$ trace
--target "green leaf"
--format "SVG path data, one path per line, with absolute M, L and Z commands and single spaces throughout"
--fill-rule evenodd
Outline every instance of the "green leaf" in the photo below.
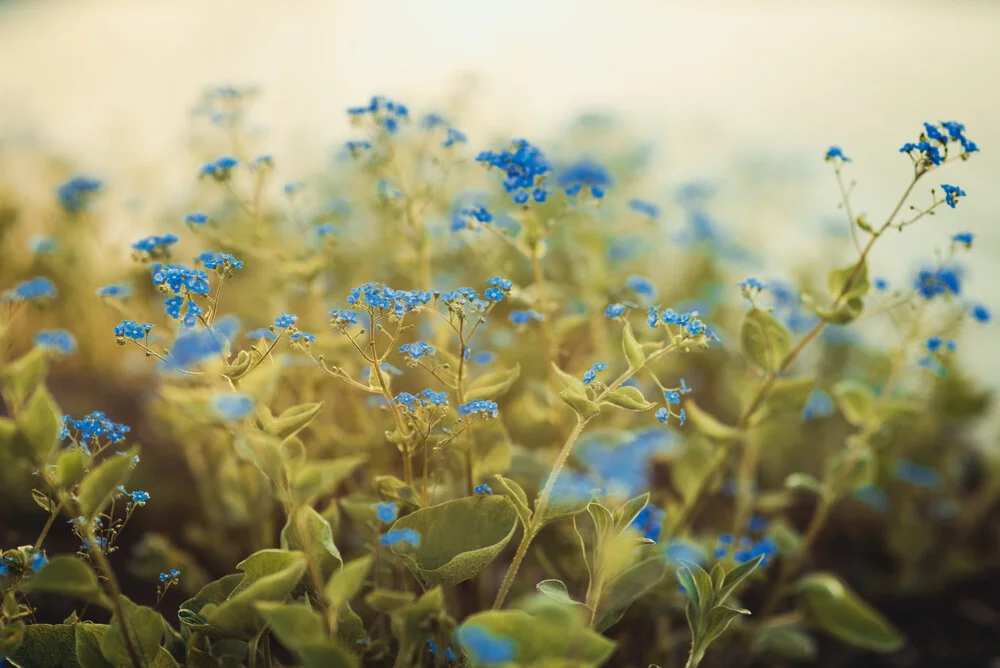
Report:
M 75 650 L 75 633 L 73 625 L 32 624 L 25 628 L 23 640 L 19 648 L 12 654 L 5 657 L 8 663 L 18 668 L 82 668 L 77 660 Z
M 106 459 L 86 475 L 80 485 L 77 494 L 77 500 L 81 514 L 89 520 L 99 515 L 110 501 L 117 487 L 125 484 L 132 472 L 132 460 L 135 450 L 128 452 L 126 456 L 113 456 Z
M 20 433 L 30 445 L 37 464 L 46 462 L 52 449 L 59 440 L 62 423 L 62 413 L 45 387 L 40 385 L 33 393 L 27 403 L 16 416 L 16 420 Z
M 553 362 L 552 367 L 556 374 L 562 381 L 565 385 L 567 389 L 572 391 L 581 396 L 586 396 L 587 385 L 583 383 L 581 379 L 571 375 L 562 370 Z
M 695 581 L 693 570 L 686 564 L 682 564 L 676 571 L 676 578 L 685 591 L 689 599 L 690 606 L 697 612 L 701 611 L 705 607 L 701 593 Z
M 480 656 L 478 651 L 482 644 L 479 639 L 485 634 L 493 638 L 495 642 L 510 645 L 514 655 L 514 661 L 503 665 L 531 666 L 544 664 L 545 660 L 559 659 L 567 665 L 583 668 L 601 665 L 614 651 L 614 643 L 582 625 L 574 615 L 534 615 L 522 610 L 482 611 L 468 617 L 455 633 L 455 639 L 468 655 L 474 665 L 490 664 L 488 657 Z
M 873 415 L 875 404 L 875 396 L 873 390 L 868 384 L 856 380 L 846 379 L 840 381 L 833 386 L 832 393 L 835 402 L 847 422 L 854 426 L 863 426 Z
M 368 455 L 351 455 L 330 460 L 305 463 L 296 473 L 292 481 L 292 491 L 294 500 L 299 503 L 304 504 L 310 503 L 319 496 L 334 494 L 343 482 L 351 477 L 357 469 L 368 461 Z
M 512 447 L 511 440 L 502 420 L 490 420 L 485 422 L 478 424 L 471 434 L 471 443 L 473 462 L 473 476 L 476 481 L 485 479 L 493 475 L 505 472 L 510 468 L 512 455 Z
M 791 334 L 787 328 L 776 320 L 769 312 L 754 307 L 748 311 L 741 326 L 740 337 L 743 353 L 751 361 L 766 372 L 777 372 L 791 348 Z
M 93 570 L 81 560 L 72 556 L 56 556 L 30 579 L 22 585 L 26 591 L 43 593 L 60 594 L 94 602 L 98 601 L 102 596 L 98 580 Z
M 320 644 L 300 648 L 298 652 L 304 663 L 304 668 L 357 668 L 360 664 L 358 658 L 352 654 L 336 641 L 328 640 Z
M 815 659 L 817 655 L 816 643 L 810 635 L 798 628 L 790 626 L 777 626 L 779 627 L 761 628 L 755 633 L 751 648 L 755 654 L 760 654 L 776 656 L 802 661 L 807 661 Z
M 261 550 L 236 566 L 246 574 L 227 601 L 207 613 L 206 618 L 213 630 L 226 636 L 248 639 L 253 636 L 261 625 L 254 604 L 264 601 L 285 601 L 297 587 L 307 568 L 306 556 L 301 552 L 290 552 L 278 550 Z
M 394 544 L 391 549 L 400 557 L 426 589 L 438 585 L 451 586 L 475 576 L 497 557 L 513 536 L 518 526 L 517 512 L 513 503 L 503 495 L 465 497 L 416 511 L 396 521 L 391 530 L 410 529 L 416 531 L 420 538 L 417 548 L 405 543 Z
M 693 400 L 689 399 L 685 402 L 685 411 L 688 419 L 697 430 L 707 437 L 720 442 L 732 442 L 740 439 L 742 435 L 741 431 L 733 427 L 724 424 L 702 409 L 693 401 Z
M 293 603 L 258 602 L 255 606 L 257 610 L 281 643 L 286 647 L 296 652 L 302 647 L 323 644 L 326 639 L 326 628 L 322 617 L 307 604 Z
M 625 530 L 648 504 L 650 497 L 649 491 L 627 501 L 615 510 L 614 515 L 614 524 L 616 531 L 620 533 Z
M 16 653 L 23 643 L 26 629 L 25 623 L 20 620 L 13 621 L 9 618 L 0 628 L 0 657 L 6 656 L 10 656 Z
M 609 584 L 601 600 L 595 630 L 602 632 L 609 628 L 621 618 L 633 602 L 659 585 L 667 574 L 669 564 L 659 555 L 644 560 L 626 570 Z
M 85 471 L 86 456 L 82 450 L 78 448 L 74 448 L 70 450 L 64 450 L 57 459 L 56 468 L 56 478 L 60 486 L 65 489 L 69 489 L 83 478 Z
M 366 580 L 372 568 L 373 556 L 366 556 L 348 562 L 337 572 L 332 575 L 326 584 L 325 590 L 327 598 L 333 606 L 338 607 L 349 601 L 357 595 L 364 586 Z
M 102 638 L 109 627 L 103 624 L 80 623 L 74 625 L 75 633 L 75 657 L 82 668 L 115 668 L 114 664 L 110 663 L 101 652 L 100 646 Z
M 320 574 L 324 582 L 338 569 L 343 565 L 342 557 L 333 540 L 333 532 L 329 522 L 310 506 L 300 506 L 288 520 L 280 535 L 281 549 L 303 552 L 311 562 L 320 569 Z
M 246 374 L 240 378 L 237 384 L 238 391 L 247 395 L 258 404 L 269 404 L 276 390 L 278 381 L 284 366 L 285 358 L 281 356 L 272 355 L 271 359 L 262 363 L 251 372 Z
M 721 562 L 716 562 L 710 572 L 710 577 L 712 582 L 713 590 L 716 595 L 723 589 L 726 572 L 725 568 Z
M 870 448 L 849 448 L 841 451 L 828 459 L 826 465 L 826 481 L 835 493 L 845 490 L 852 491 L 858 488 L 876 482 L 878 461 Z
M 390 614 L 414 601 L 416 597 L 413 592 L 392 590 L 377 588 L 367 594 L 364 599 L 367 605 L 377 612 L 386 614 Z
M 856 265 L 853 264 L 843 268 L 833 270 L 828 274 L 827 283 L 830 295 L 835 300 L 842 299 L 846 301 L 862 297 L 867 293 L 870 287 L 867 274 L 867 263 L 862 263 L 858 274 L 846 291 L 844 288 L 854 272 Z
M 133 646 L 144 666 L 153 664 L 159 652 L 163 636 L 162 616 L 151 608 L 137 605 L 122 595 L 120 599 L 125 619 L 120 619 L 117 614 L 113 617 L 109 626 L 100 641 L 100 649 L 103 656 L 110 662 L 118 666 L 131 666 L 132 662 L 126 646 L 124 635 L 126 628 Z
M 318 414 L 323 406 L 323 402 L 302 404 L 288 409 L 272 421 L 264 425 L 264 431 L 283 439 L 295 434 L 306 427 Z
M 816 381 L 815 375 L 810 374 L 793 378 L 778 378 L 773 382 L 770 392 L 755 416 L 755 422 L 760 422 L 768 418 L 778 418 L 801 413 L 808 400 Z
M 283 485 L 285 480 L 284 471 L 284 465 L 281 454 L 281 440 L 277 436 L 253 429 L 246 429 L 234 438 L 234 446 L 238 454 L 251 463 L 266 477 L 277 485 Z
M 863 648 L 881 652 L 894 652 L 905 644 L 904 638 L 884 617 L 861 599 L 832 573 L 815 573 L 801 579 L 798 584 L 798 590 L 811 617 L 820 627 L 843 642 Z
M 822 483 L 811 474 L 800 472 L 789 474 L 785 480 L 784 485 L 787 489 L 798 490 L 806 490 L 821 495 L 825 494 L 825 489 Z
M 599 414 L 601 409 L 597 404 L 590 400 L 585 395 L 577 393 L 573 388 L 566 388 L 558 394 L 577 414 L 583 421 L 588 421 Z
M 622 347 L 627 361 L 631 370 L 639 369 L 645 364 L 645 354 L 635 337 L 630 324 L 626 322 L 623 330 L 622 339 Z
M 588 504 L 586 508 L 594 524 L 596 537 L 600 540 L 609 535 L 613 524 L 612 512 L 596 501 Z
M 726 574 L 722 587 L 716 593 L 716 602 L 723 603 L 728 599 L 741 583 L 747 579 L 758 567 L 765 557 L 761 555 L 753 559 L 742 564 L 736 566 Z
M 0 374 L 3 387 L 10 392 L 12 402 L 15 407 L 23 405 L 27 398 L 33 394 L 43 381 L 48 371 L 48 358 L 45 349 L 36 346 L 22 357 L 7 365 Z
M 610 392 L 604 397 L 604 402 L 623 409 L 634 411 L 647 411 L 656 405 L 647 401 L 641 391 L 637 388 L 630 386 L 624 386 Z
M 374 485 L 376 493 L 383 499 L 398 501 L 404 503 L 409 504 L 415 507 L 422 507 L 423 503 L 415 489 L 398 478 L 390 475 L 384 476 L 376 476 L 374 480 Z
M 817 315 L 830 324 L 843 325 L 850 323 L 859 317 L 863 311 L 864 305 L 863 301 L 859 298 L 854 298 L 849 300 L 837 309 L 813 306 L 813 309 Z
M 32 489 L 31 494 L 34 502 L 47 512 L 54 512 L 58 506 L 58 502 L 50 498 L 45 494 L 39 490 L 35 489 Z
M 226 601 L 235 589 L 243 580 L 246 576 L 238 573 L 228 575 L 205 586 L 192 598 L 181 604 L 178 616 L 183 625 L 192 631 L 206 633 L 210 632 L 207 620 L 199 613 L 208 606 L 217 607 Z
M 470 384 L 465 394 L 465 400 L 469 401 L 477 399 L 484 399 L 491 400 L 501 396 L 507 392 L 518 378 L 521 370 L 518 363 L 513 367 L 488 373 L 478 378 Z
M 704 635 L 700 640 L 703 647 L 706 647 L 725 632 L 733 621 L 739 617 L 745 615 L 751 615 L 748 610 L 737 608 L 733 608 L 723 605 L 718 605 L 709 611 L 706 620 L 706 630 Z
M 495 475 L 494 478 L 499 485 L 498 491 L 505 492 L 507 496 L 513 503 L 517 511 L 523 526 L 527 527 L 531 519 L 532 513 L 527 496 L 522 487 L 514 481 L 500 475 Z
M 584 605 L 573 599 L 569 594 L 566 585 L 561 580 L 555 579 L 548 579 L 540 582 L 536 585 L 536 589 L 542 594 L 558 602 L 571 605 Z

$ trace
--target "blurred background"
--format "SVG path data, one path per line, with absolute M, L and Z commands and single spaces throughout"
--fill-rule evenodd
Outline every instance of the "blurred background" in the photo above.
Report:
M 52 210 L 54 189 L 72 172 L 93 175 L 106 184 L 95 209 L 102 227 L 88 231 L 127 258 L 127 245 L 142 235 L 180 227 L 179 202 L 198 201 L 199 136 L 190 115 L 205 89 L 225 85 L 259 87 L 250 122 L 263 148 L 275 157 L 280 182 L 308 181 L 338 168 L 339 147 L 354 135 L 344 110 L 379 94 L 405 102 L 417 115 L 440 109 L 469 136 L 469 154 L 524 136 L 553 154 L 565 153 L 567 130 L 584 117 L 616 119 L 615 133 L 643 149 L 643 198 L 667 206 L 663 221 L 667 234 L 679 233 L 687 222 L 668 206 L 686 184 L 705 183 L 713 192 L 711 212 L 737 244 L 754 252 L 743 268 L 765 280 L 794 280 L 801 265 L 826 268 L 850 262 L 852 250 L 831 167 L 821 159 L 829 146 L 838 144 L 852 160 L 847 177 L 856 181 L 853 210 L 881 223 L 910 179 L 910 162 L 897 149 L 918 136 L 924 121 L 961 120 L 981 150 L 968 164 L 951 165 L 914 197 L 917 205 L 931 202 L 926 188 L 944 183 L 958 184 L 969 194 L 953 212 L 950 208 L 876 247 L 870 271 L 902 287 L 958 232 L 975 232 L 975 249 L 968 257 L 963 292 L 998 313 L 1000 300 L 992 286 L 1000 282 L 1000 188 L 1000 126 L 997 120 L 1000 3 L 984 1 L 772 1 L 508 0 L 504 2 L 289 0 L 145 0 L 141 2 L 0 0 L 0 200 L 12 195 L 24 210 Z M 979 389 L 994 390 L 1000 379 L 994 324 L 965 328 L 959 353 Z M 908 637 L 918 638 L 935 624 L 932 603 L 896 598 L 880 602 L 893 620 L 915 611 L 905 626 Z M 993 408 L 967 446 L 996 455 L 997 412 Z M 986 606 L 960 615 L 1000 634 L 1000 613 Z M 841 549 L 847 528 L 829 535 L 824 547 L 865 559 L 863 540 Z M 998 590 L 994 555 L 991 578 L 965 586 L 972 594 Z M 84 394 L 89 390 L 64 379 L 63 394 Z M 997 542 L 982 538 L 981 553 L 992 554 Z M 142 402 L 121 389 L 117 400 Z M 857 333 L 877 337 L 885 333 L 876 327 Z

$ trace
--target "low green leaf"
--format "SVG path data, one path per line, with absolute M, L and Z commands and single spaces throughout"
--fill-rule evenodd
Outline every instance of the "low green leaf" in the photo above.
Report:
M 750 611 L 739 608 L 733 608 L 723 605 L 718 605 L 708 612 L 706 620 L 706 628 L 704 636 L 700 639 L 702 644 L 706 647 L 724 633 L 734 620 L 744 615 L 750 615 Z
M 81 480 L 85 472 L 86 454 L 79 448 L 74 448 L 69 450 L 65 450 L 59 455 L 56 465 L 56 478 L 60 486 L 65 489 L 69 489 Z
M 237 568 L 245 573 L 244 578 L 226 601 L 206 614 L 205 618 L 213 630 L 228 637 L 249 638 L 256 633 L 261 624 L 254 606 L 257 602 L 285 601 L 300 583 L 308 565 L 304 553 L 276 550 L 262 550 L 245 559 Z
M 0 374 L 2 385 L 10 394 L 14 406 L 21 406 L 35 391 L 41 385 L 48 371 L 48 356 L 45 349 L 36 346 L 23 356 L 7 365 Z
M 405 543 L 394 544 L 391 549 L 400 557 L 426 589 L 438 585 L 451 586 L 475 576 L 495 559 L 511 539 L 518 526 L 517 512 L 513 503 L 503 495 L 465 497 L 416 511 L 396 521 L 391 530 L 410 529 L 419 534 L 419 545 L 415 547 Z
M 813 306 L 813 309 L 819 317 L 831 324 L 838 325 L 846 325 L 858 318 L 863 311 L 864 305 L 863 301 L 859 298 L 854 298 L 849 300 L 838 308 L 829 308 Z
M 329 522 L 310 506 L 300 506 L 287 521 L 280 535 L 280 545 L 283 550 L 300 551 L 307 555 L 308 560 L 320 569 L 320 575 L 324 582 L 343 565 L 342 557 L 333 540 L 333 532 Z
M 204 633 L 211 633 L 207 620 L 199 613 L 208 606 L 216 607 L 225 602 L 236 587 L 246 578 L 244 574 L 237 573 L 228 575 L 219 580 L 213 581 L 202 588 L 196 596 L 182 603 L 178 612 L 178 617 L 183 625 L 189 630 Z
M 741 327 L 740 335 L 741 345 L 744 355 L 752 362 L 766 372 L 777 372 L 791 348 L 791 332 L 768 312 L 755 307 L 747 312 Z
M 868 384 L 856 380 L 846 379 L 840 381 L 833 386 L 832 393 L 835 402 L 847 422 L 855 426 L 863 426 L 873 415 L 875 404 L 875 395 L 872 389 Z
M 568 388 L 559 393 L 564 402 L 570 406 L 582 420 L 587 421 L 600 414 L 600 407 L 595 403 L 582 394 L 577 393 L 574 389 Z
M 55 556 L 29 580 L 22 585 L 25 590 L 31 592 L 58 594 L 79 598 L 88 601 L 97 601 L 102 595 L 98 580 L 92 568 L 75 556 Z
M 14 655 L 23 643 L 26 630 L 26 626 L 24 621 L 18 620 L 14 621 L 8 618 L 4 624 L 0 627 L 0 657 Z
M 374 480 L 374 487 L 376 492 L 381 498 L 392 501 L 397 501 L 408 504 L 418 508 L 423 506 L 423 502 L 420 498 L 419 493 L 411 486 L 394 476 L 388 475 L 384 476 L 376 476 Z
M 161 614 L 150 608 L 137 605 L 122 595 L 120 600 L 124 616 L 124 620 L 115 615 L 100 641 L 100 649 L 102 654 L 108 661 L 117 666 L 132 666 L 131 656 L 127 648 L 124 634 L 127 632 L 133 647 L 144 665 L 154 665 L 163 639 L 163 624 Z
M 635 336 L 630 324 L 626 322 L 623 330 L 622 339 L 622 346 L 625 357 L 629 365 L 629 368 L 633 370 L 641 368 L 645 362 L 645 354 L 642 349 Z
M 325 590 L 327 598 L 334 607 L 339 606 L 353 599 L 363 587 L 373 565 L 373 557 L 367 556 L 347 562 L 338 572 L 332 575 L 326 584 Z
M 790 626 L 777 626 L 779 627 L 761 628 L 755 633 L 751 648 L 755 654 L 770 655 L 802 661 L 809 661 L 815 659 L 817 655 L 816 643 L 811 636 L 801 629 Z
M 556 374 L 561 380 L 567 389 L 572 391 L 581 396 L 586 396 L 586 390 L 587 386 L 583 383 L 581 379 L 571 375 L 562 370 L 553 362 L 552 367 Z
M 75 644 L 75 631 L 72 625 L 31 624 L 25 627 L 22 643 L 16 651 L 5 657 L 6 661 L 16 668 L 82 668 L 76 659 Z
M 285 480 L 284 471 L 284 466 L 281 454 L 281 441 L 278 437 L 260 430 L 246 429 L 234 439 L 234 446 L 238 454 L 251 463 L 266 477 L 274 483 L 282 486 Z
M 323 407 L 323 402 L 302 404 L 288 409 L 272 421 L 264 425 L 264 431 L 279 438 L 284 439 L 300 431 L 313 421 Z
M 38 489 L 32 489 L 31 494 L 33 499 L 37 505 L 47 512 L 54 512 L 59 505 L 57 501 L 50 498 Z
M 666 576 L 669 567 L 667 561 L 658 555 L 643 560 L 626 570 L 609 584 L 600 602 L 595 630 L 602 632 L 609 628 L 621 618 L 633 602 L 658 586 Z
M 688 419 L 696 429 L 708 438 L 721 442 L 732 442 L 741 439 L 742 432 L 734 427 L 726 425 L 702 409 L 693 401 L 689 399 L 685 403 L 685 411 Z
M 584 605 L 573 599 L 569 594 L 566 585 L 561 580 L 555 579 L 548 579 L 540 582 L 536 585 L 536 589 L 542 594 L 558 602 L 571 605 Z
M 857 265 L 853 264 L 842 268 L 833 270 L 828 274 L 827 283 L 831 298 L 835 300 L 841 299 L 848 300 L 859 298 L 866 295 L 870 287 L 867 272 L 867 264 L 863 262 L 855 275 Z M 854 277 L 848 287 L 847 282 Z
M 478 378 L 469 385 L 465 394 L 465 401 L 480 399 L 493 400 L 505 394 L 519 377 L 521 369 L 518 363 L 513 367 L 488 373 Z
M 413 592 L 392 590 L 376 588 L 367 594 L 364 598 L 367 605 L 377 612 L 388 614 L 392 614 L 397 610 L 413 602 L 416 597 Z
M 308 504 L 318 497 L 334 494 L 341 484 L 352 476 L 358 468 L 368 461 L 368 455 L 351 455 L 329 460 L 305 463 L 296 473 L 292 481 L 292 491 L 295 501 L 302 504 Z
M 637 388 L 630 386 L 624 386 L 610 392 L 604 397 L 604 402 L 617 407 L 632 411 L 647 411 L 656 405 L 647 401 L 641 391 Z
M 81 514 L 88 519 L 92 519 L 101 513 L 109 502 L 117 487 L 125 484 L 132 472 L 132 458 L 135 451 L 131 451 L 125 456 L 113 456 L 106 459 L 92 470 L 88 472 L 80 484 L 77 494 L 77 500 Z
M 759 566 L 765 557 L 761 555 L 735 567 L 727 573 L 722 586 L 717 592 L 716 599 L 717 603 L 723 603 L 729 598 L 742 582 L 746 580 Z
M 791 415 L 799 415 L 804 408 L 812 391 L 816 381 L 815 375 L 810 374 L 792 378 L 783 377 L 775 379 L 767 398 L 763 401 L 760 409 L 755 416 L 755 422 L 759 423 L 765 419 L 785 417 Z
M 62 413 L 45 387 L 41 386 L 36 389 L 22 409 L 16 414 L 16 422 L 20 433 L 30 445 L 35 458 L 36 463 L 46 463 L 53 448 L 59 440 L 62 424 Z
M 821 628 L 842 641 L 863 648 L 881 652 L 895 652 L 905 644 L 904 638 L 883 616 L 861 599 L 836 576 L 829 573 L 815 573 L 802 578 L 798 584 L 798 590 L 809 615 Z
M 513 655 L 513 661 L 504 665 L 533 666 L 544 666 L 546 661 L 561 660 L 564 664 L 582 668 L 596 667 L 604 663 L 614 650 L 614 643 L 582 625 L 575 616 L 531 614 L 522 610 L 483 611 L 468 617 L 455 633 L 455 639 L 468 655 L 474 665 L 488 664 L 487 657 L 479 654 L 482 643 L 480 639 L 485 635 L 493 639 L 492 645 L 507 645 Z
M 505 493 L 515 506 L 522 524 L 527 527 L 531 519 L 532 513 L 527 496 L 523 489 L 519 484 L 512 480 L 496 474 L 494 478 L 497 482 L 499 486 L 498 491 Z
M 299 603 L 258 602 L 255 606 L 258 612 L 267 623 L 274 634 L 284 646 L 296 652 L 301 648 L 324 643 L 326 639 L 326 628 L 322 617 L 307 604 Z
M 75 657 L 82 668 L 115 668 L 115 665 L 108 661 L 101 652 L 100 645 L 103 637 L 109 627 L 103 624 L 82 623 L 73 625 L 75 632 Z

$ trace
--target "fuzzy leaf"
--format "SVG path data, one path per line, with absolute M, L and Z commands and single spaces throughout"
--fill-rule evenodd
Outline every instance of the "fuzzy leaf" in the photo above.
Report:
M 863 426 L 873 415 L 875 404 L 875 395 L 872 389 L 868 384 L 856 380 L 844 379 L 835 384 L 832 390 L 834 400 L 847 422 L 854 426 Z
M 740 337 L 742 349 L 745 356 L 764 371 L 771 372 L 777 371 L 780 367 L 791 347 L 791 333 L 768 312 L 755 307 L 748 311 L 741 326 Z
M 641 391 L 637 388 L 629 386 L 624 386 L 608 393 L 604 398 L 604 402 L 623 409 L 634 411 L 647 411 L 656 405 L 647 401 Z
M 629 365 L 629 368 L 633 370 L 641 368 L 645 362 L 645 354 L 635 337 L 630 324 L 626 322 L 623 330 L 622 339 L 622 346 L 625 357 Z
M 689 399 L 685 403 L 685 411 L 688 419 L 698 431 L 711 439 L 722 442 L 732 442 L 741 438 L 742 432 L 734 427 L 726 425 L 702 409 L 693 401 Z
M 465 394 L 465 401 L 480 399 L 493 400 L 507 392 L 520 375 L 520 365 L 516 364 L 510 368 L 488 373 L 478 378 L 470 384 Z
M 829 573 L 815 573 L 802 578 L 798 584 L 798 590 L 808 612 L 817 625 L 841 641 L 860 647 L 881 652 L 893 652 L 901 648 L 905 642 L 901 634 L 878 612 L 861 599 L 836 576 Z
M 583 395 L 570 388 L 561 391 L 559 395 L 578 415 L 581 419 L 586 421 L 591 419 L 599 414 L 601 409 L 598 405 Z
M 283 439 L 305 428 L 318 414 L 323 406 L 323 402 L 302 404 L 288 409 L 275 419 L 264 426 L 264 431 Z
M 125 456 L 113 456 L 106 459 L 86 475 L 80 485 L 77 494 L 77 501 L 82 515 L 90 520 L 101 513 L 109 502 L 117 487 L 125 484 L 132 472 L 132 458 L 135 451 L 131 451 Z

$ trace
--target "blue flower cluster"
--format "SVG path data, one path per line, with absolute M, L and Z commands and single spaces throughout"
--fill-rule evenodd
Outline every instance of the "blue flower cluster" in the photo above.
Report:
M 629 201 L 629 208 L 637 213 L 644 215 L 651 219 L 657 219 L 660 214 L 660 207 L 653 203 L 640 199 L 634 198 Z
M 376 511 L 376 517 L 378 521 L 387 524 L 395 521 L 398 516 L 398 508 L 396 504 L 391 502 L 379 502 L 371 505 L 371 507 Z
M 632 521 L 630 526 L 639 531 L 643 538 L 656 542 L 660 539 L 663 522 L 665 514 L 662 509 L 648 503 L 636 516 Z
M 127 284 L 112 284 L 99 288 L 97 291 L 98 296 L 110 298 L 124 298 L 130 295 L 132 291 L 131 285 Z
M 961 273 L 957 267 L 944 266 L 934 270 L 928 269 L 919 270 L 914 286 L 917 290 L 920 296 L 926 299 L 931 299 L 940 295 L 959 295 L 961 290 Z
M 947 205 L 952 208 L 956 208 L 958 198 L 966 196 L 966 192 L 962 188 L 947 184 L 942 184 L 942 189 L 945 193 Z
M 206 225 L 210 219 L 204 212 L 193 212 L 186 215 L 184 219 L 185 223 L 196 227 L 200 227 Z
M 399 347 L 399 352 L 404 353 L 410 361 L 415 362 L 426 355 L 434 355 L 436 351 L 434 347 L 427 343 L 422 341 L 408 343 Z
M 489 485 L 485 483 L 482 483 L 475 486 L 473 492 L 477 495 L 491 495 L 493 494 L 492 490 Z
M 119 344 L 124 344 L 126 339 L 134 340 L 138 340 L 146 338 L 154 325 L 148 323 L 140 324 L 135 321 L 123 320 L 120 324 L 115 326 L 114 331 L 115 336 L 119 339 Z
M 625 284 L 628 289 L 642 298 L 650 301 L 655 300 L 658 295 L 658 290 L 654 283 L 647 278 L 640 275 L 634 274 L 627 277 Z
M 496 418 L 498 415 L 498 405 L 493 401 L 481 399 L 477 399 L 465 403 L 458 407 L 458 411 L 459 415 L 464 417 L 473 416 L 478 416 L 482 418 Z
M 950 145 L 956 143 L 961 146 L 961 153 L 963 157 L 979 150 L 976 144 L 965 136 L 965 125 L 954 121 L 946 121 L 938 124 L 924 123 L 924 131 L 919 142 L 909 142 L 900 148 L 900 152 L 909 154 L 919 167 L 938 166 L 942 164 Z
M 831 146 L 827 151 L 825 155 L 825 160 L 830 161 L 839 160 L 848 163 L 852 162 L 852 160 L 844 154 L 843 150 L 838 146 Z
M 488 224 L 493 222 L 494 218 L 485 206 L 477 204 L 472 206 L 463 208 L 459 211 L 459 215 L 453 217 L 451 228 L 451 232 L 456 232 L 466 229 L 475 229 L 478 224 Z
M 514 203 L 526 204 L 530 198 L 543 203 L 549 194 L 544 185 L 545 178 L 552 171 L 552 166 L 541 151 L 524 139 L 518 139 L 513 141 L 508 149 L 500 152 L 484 151 L 477 155 L 476 161 L 505 172 L 503 183 L 504 190 L 513 196 Z
M 201 166 L 199 174 L 204 177 L 211 177 L 217 181 L 224 182 L 230 178 L 233 170 L 240 163 L 237 159 L 231 156 L 223 156 Z
M 144 238 L 132 244 L 132 248 L 139 253 L 147 257 L 154 258 L 162 257 L 169 254 L 169 247 L 180 241 L 176 235 L 168 233 L 164 235 L 152 235 Z
M 343 327 L 350 325 L 358 325 L 358 315 L 356 311 L 349 309 L 335 309 L 330 311 L 331 324 L 336 326 Z
M 368 117 L 378 126 L 393 134 L 399 129 L 400 123 L 409 119 L 408 108 L 403 104 L 390 100 L 383 96 L 373 96 L 368 105 L 348 108 L 347 112 L 354 120 Z
M 513 286 L 512 281 L 496 276 L 487 281 L 488 288 L 484 293 L 484 297 L 491 302 L 500 302 L 506 294 L 509 293 Z
M 218 355 L 224 352 L 230 342 L 234 340 L 239 330 L 239 321 L 233 316 L 225 316 L 217 321 L 212 327 L 202 327 L 182 331 L 173 342 L 165 361 L 165 366 L 168 370 L 183 371 L 189 370 L 207 358 Z
M 583 374 L 582 380 L 585 384 L 589 384 L 596 380 L 596 376 L 598 372 L 606 370 L 608 368 L 607 364 L 600 362 L 595 362 L 589 370 Z
M 691 337 L 695 337 L 703 335 L 707 335 L 707 329 L 704 323 L 697 316 L 700 314 L 696 311 L 685 313 L 679 313 L 669 308 L 661 312 L 659 310 L 660 306 L 652 306 L 648 308 L 647 323 L 650 327 L 655 327 L 660 323 L 667 325 L 675 325 L 681 327 L 686 334 Z
M 407 543 L 414 548 L 419 547 L 420 541 L 420 536 L 418 532 L 410 528 L 404 528 L 391 530 L 379 537 L 382 546 L 392 546 Z
M 528 309 L 530 310 L 514 310 L 509 313 L 509 320 L 516 326 L 522 326 L 527 324 L 534 320 L 543 321 L 545 317 L 534 310 Z
M 255 408 L 255 402 L 250 396 L 240 393 L 227 392 L 217 394 L 213 400 L 213 405 L 216 412 L 223 420 L 233 422 L 241 420 L 252 414 Z
M 73 335 L 67 330 L 60 329 L 56 330 L 45 330 L 37 332 L 34 338 L 35 345 L 63 355 L 68 355 L 74 353 L 77 347 L 76 341 Z
M 140 490 L 136 490 L 129 493 L 128 494 L 132 504 L 137 505 L 145 505 L 150 499 L 150 495 L 148 492 Z
M 578 195 L 584 187 L 588 188 L 592 197 L 599 200 L 604 197 L 606 190 L 612 183 L 611 175 L 604 166 L 592 160 L 584 158 L 561 170 L 557 178 L 558 185 L 564 189 L 565 194 L 571 197 Z
M 95 178 L 80 175 L 71 178 L 59 186 L 56 194 L 60 205 L 66 213 L 73 214 L 78 213 L 84 210 L 92 196 L 101 190 L 103 183 Z
M 3 301 L 11 302 L 22 301 L 42 301 L 55 298 L 57 291 L 55 286 L 50 279 L 43 277 L 35 277 L 15 285 L 15 287 L 4 292 Z
M 293 314 L 289 314 L 282 311 L 274 320 L 274 327 L 278 329 L 288 329 L 293 327 L 298 321 L 298 317 Z
M 436 392 L 428 388 L 423 390 L 416 395 L 406 392 L 400 393 L 393 399 L 393 403 L 403 406 L 409 412 L 415 412 L 421 408 L 431 406 L 448 406 L 448 396 L 446 392 Z
M 771 559 L 778 554 L 777 543 L 770 537 L 766 536 L 757 541 L 745 536 L 741 538 L 737 546 L 732 534 L 721 534 L 718 538 L 718 542 L 712 557 L 718 560 L 725 559 L 732 551 L 732 558 L 738 564 L 743 564 L 763 555 L 761 566 L 766 566 Z
M 232 254 L 211 251 L 207 251 L 200 254 L 196 260 L 202 264 L 206 269 L 242 269 L 245 264 L 241 261 L 236 259 Z
M 354 306 L 359 304 L 365 307 L 393 313 L 397 317 L 402 317 L 406 314 L 431 301 L 434 296 L 432 292 L 423 290 L 419 291 L 396 290 L 383 283 L 369 282 L 352 289 L 347 299 L 348 304 Z
M 621 317 L 626 312 L 627 308 L 626 304 L 620 303 L 611 303 L 606 308 L 604 312 L 604 316 L 612 319 Z
M 171 570 L 160 574 L 159 579 L 161 583 L 169 583 L 176 584 L 182 572 L 176 569 Z
M 106 413 L 99 411 L 95 411 L 79 420 L 75 420 L 70 416 L 64 416 L 60 436 L 63 441 L 69 439 L 83 446 L 92 442 L 95 443 L 102 438 L 111 443 L 119 443 L 124 441 L 125 435 L 130 432 L 130 427 L 123 424 L 115 423 L 107 418 Z

